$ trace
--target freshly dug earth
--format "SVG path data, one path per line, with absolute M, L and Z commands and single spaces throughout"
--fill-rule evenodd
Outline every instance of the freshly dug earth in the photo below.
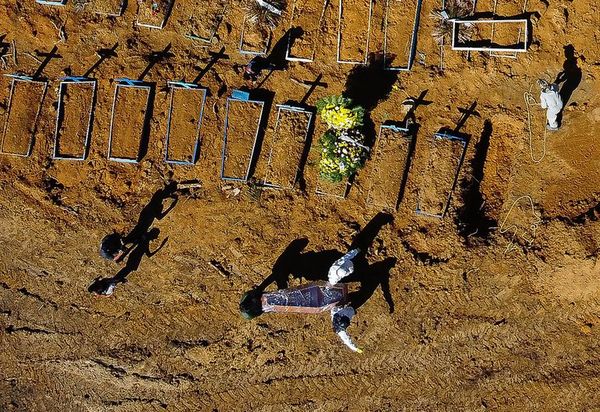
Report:
M 339 22 L 339 29 L 340 33 L 339 42 L 339 57 L 340 61 L 358 62 L 364 62 L 367 55 L 368 40 L 370 13 L 370 0 L 341 0 L 341 16 Z
M 94 85 L 87 83 L 67 83 L 63 86 L 62 113 L 59 125 L 57 139 L 57 155 L 64 157 L 73 157 L 80 158 L 84 157 L 85 152 L 86 140 L 90 124 L 90 114 L 93 109 L 94 91 Z
M 170 93 L 172 93 L 171 99 L 172 108 L 170 128 L 169 132 L 170 136 L 168 149 L 169 159 L 178 161 L 189 162 L 194 162 L 194 152 L 198 141 L 201 137 L 200 120 L 202 114 L 205 101 L 204 95 L 205 89 L 188 89 L 176 87 L 171 89 Z
M 12 94 L 12 98 L 8 96 L 6 107 L 6 115 L 3 120 L 2 152 L 23 156 L 28 154 L 34 138 L 34 133 L 39 119 L 38 114 L 40 110 L 46 87 L 44 83 L 15 79 L 11 82 Z
M 124 86 L 119 85 L 115 97 L 112 131 L 111 157 L 127 159 L 138 159 L 143 138 L 145 121 L 150 103 L 149 98 L 150 90 L 143 88 Z
M 379 135 L 371 162 L 369 162 L 372 169 L 370 185 L 368 197 L 368 203 L 376 207 L 384 208 L 387 210 L 395 210 L 402 187 L 406 170 L 409 165 L 410 148 L 412 144 L 410 136 L 406 136 L 403 132 L 386 127 L 381 129 Z
M 463 154 L 465 150 L 465 141 L 436 136 L 429 139 L 430 143 L 429 158 L 420 183 L 418 196 L 419 200 L 419 210 L 430 215 L 441 216 L 445 213 L 454 185 L 457 173 L 459 173 Z
M 233 99 L 229 101 L 229 108 L 227 128 L 227 139 L 223 159 L 223 172 L 224 176 L 233 178 L 244 179 L 249 169 L 253 156 L 253 150 L 259 129 L 261 118 L 261 114 L 263 113 L 264 105 L 260 103 L 248 102 Z
M 173 5 L 173 0 L 137 0 L 138 5 L 137 24 L 142 25 L 149 26 L 153 28 L 160 28 L 164 25 Z
M 401 102 L 426 90 L 425 103 L 416 108 L 416 145 L 405 193 L 393 222 L 381 228 L 367 254 L 370 278 L 359 273 L 349 289 L 362 290 L 367 298 L 348 330 L 364 353 L 360 356 L 347 350 L 332 331 L 329 315 L 264 315 L 248 322 L 240 317 L 237 306 L 242 293 L 265 280 L 284 248 L 297 238 L 309 239 L 300 263 L 311 262 L 320 273 L 334 252 L 342 254 L 379 210 L 366 206 L 369 166 L 358 173 L 345 200 L 315 195 L 319 152 L 314 143 L 323 131 L 318 118 L 302 185 L 292 191 L 263 191 L 260 197 L 243 185 L 225 191 L 219 177 L 226 95 L 245 83 L 232 68 L 249 60 L 237 52 L 244 11 L 234 2 L 217 33 L 221 43 L 206 48 L 175 31 L 172 23 L 190 18 L 192 2 L 177 1 L 163 31 L 135 26 L 137 4 L 131 0 L 122 18 L 100 16 L 87 9 L 77 14 L 71 1 L 64 7 L 0 0 L 0 32 L 6 43 L 17 42 L 18 66 L 8 54 L 6 73 L 34 73 L 41 64 L 26 53 L 47 52 L 60 40 L 57 28 L 63 26 L 68 39 L 58 44 L 60 58 L 50 59 L 42 74 L 52 79 L 42 110 L 33 153 L 28 159 L 0 156 L 0 411 L 282 411 L 597 410 L 600 403 L 600 271 L 597 263 L 600 240 L 600 107 L 600 5 L 595 0 L 530 0 L 526 10 L 533 13 L 531 50 L 512 59 L 453 52 L 446 47 L 440 71 L 440 49 L 431 36 L 433 20 L 428 16 L 440 3 L 424 1 L 419 31 L 418 56 L 411 73 L 399 73 L 393 89 L 389 83 L 370 112 L 373 132 L 384 122 L 404 119 Z M 113 276 L 120 267 L 97 256 L 100 239 L 113 230 L 128 232 L 153 194 L 168 180 L 201 180 L 202 187 L 180 197 L 172 211 L 152 226 L 161 230 L 150 251 L 167 242 L 107 298 L 92 297 L 86 289 L 97 276 Z M 147 56 L 171 43 L 172 56 L 153 65 L 145 80 L 158 82 L 147 153 L 139 164 L 120 164 L 106 160 L 114 77 L 138 78 L 148 66 Z M 116 45 L 117 56 L 105 59 L 92 75 L 100 80 L 90 155 L 85 162 L 51 161 L 59 76 L 83 74 L 100 58 L 94 52 Z M 201 157 L 195 166 L 168 166 L 162 161 L 169 96 L 164 90 L 165 80 L 194 80 L 223 44 L 230 59 L 219 59 L 200 80 L 211 91 L 205 111 Z M 475 101 L 478 107 L 460 130 L 471 138 L 448 215 L 441 221 L 414 214 L 421 177 L 427 167 L 429 138 L 442 127 L 455 128 L 461 112 Z M 272 105 L 301 100 L 308 90 L 303 84 L 322 74 L 327 87 L 317 87 L 307 101 L 311 106 L 322 96 L 343 93 L 350 66 L 336 64 L 337 2 L 329 2 L 314 63 L 290 63 L 286 71 L 275 71 L 262 86 L 275 93 Z M 536 122 L 531 137 L 536 162 L 532 160 L 524 93 L 530 90 L 537 99 L 536 78 L 555 79 L 565 66 L 571 75 L 561 130 L 544 135 Z M 371 51 L 381 50 L 384 2 L 374 3 Z M 0 114 L 4 122 L 8 87 L 1 87 Z M 264 172 L 268 150 L 261 150 L 256 175 Z M 286 18 L 272 36 L 278 41 L 290 22 Z M 532 104 L 532 116 L 543 119 L 543 110 Z M 392 307 L 379 287 L 388 284 Z M 372 79 L 373 92 L 381 89 L 377 77 Z M 267 129 L 275 126 L 271 109 Z
M 294 40 L 291 44 L 289 56 L 294 58 L 311 61 L 314 57 L 319 41 L 322 30 L 322 17 L 326 9 L 327 2 L 319 0 L 298 0 L 293 3 L 293 8 L 291 12 L 291 27 L 299 27 L 303 30 Z
M 302 111 L 296 111 L 283 108 L 280 112 L 280 116 L 279 123 L 274 130 L 270 131 L 270 157 L 269 166 L 266 171 L 266 179 L 267 183 L 283 188 L 291 189 L 295 183 L 302 166 L 301 161 L 306 148 L 308 130 L 310 126 L 311 118 L 311 113 Z

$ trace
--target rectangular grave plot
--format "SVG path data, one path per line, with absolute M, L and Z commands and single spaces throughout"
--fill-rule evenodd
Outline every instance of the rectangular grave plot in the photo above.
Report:
M 36 3 L 43 5 L 54 6 L 63 6 L 66 4 L 67 0 L 36 0 Z
M 512 29 L 507 32 L 508 26 L 502 25 L 498 26 L 494 24 L 492 28 L 492 42 L 520 44 L 526 42 L 525 33 L 524 29 L 520 27 L 516 34 Z M 494 15 L 499 16 L 516 16 L 525 13 L 526 9 L 527 0 L 494 0 Z M 517 52 L 499 52 L 493 51 L 489 54 L 496 57 L 502 57 L 517 58 Z
M 108 156 L 109 160 L 132 163 L 136 163 L 139 159 L 141 146 L 143 135 L 146 131 L 146 124 L 150 101 L 151 87 L 147 85 L 145 86 L 140 83 L 137 85 L 133 85 L 125 83 L 118 83 L 115 88 L 110 129 L 109 134 L 109 147 Z
M 302 157 L 305 152 L 309 130 L 313 116 L 312 112 L 299 108 L 287 106 L 278 106 L 277 118 L 271 146 L 264 184 L 267 186 L 282 189 L 291 189 L 295 184 L 300 172 Z
M 404 181 L 409 163 L 409 159 L 412 142 L 412 138 L 408 133 L 408 129 L 387 125 L 381 125 L 372 160 L 372 170 L 370 187 L 367 198 L 367 203 L 379 207 L 395 210 L 400 200 L 399 197 Z
M 59 90 L 59 96 L 54 143 L 53 158 L 57 159 L 74 160 L 84 160 L 87 156 L 89 146 L 95 101 L 96 85 L 96 81 L 92 80 L 88 81 L 75 81 L 65 80 L 60 83 Z
M 528 19 L 507 19 L 505 20 L 453 20 L 452 45 L 453 50 L 496 52 L 513 52 L 518 53 L 527 51 Z M 473 32 L 469 40 L 462 42 L 459 39 L 460 31 L 470 27 L 472 28 Z M 521 38 L 522 42 L 514 44 L 515 38 Z M 512 31 L 512 35 L 506 34 Z
M 371 19 L 373 3 L 373 0 L 339 0 L 338 19 L 338 28 L 337 59 L 338 63 L 357 64 L 365 64 L 367 60 L 369 47 Z
M 226 1 L 218 1 L 204 2 L 196 2 L 194 8 L 191 10 L 196 10 L 200 9 L 204 12 L 200 13 L 194 12 L 188 19 L 187 37 L 192 39 L 210 43 L 217 32 L 223 20 L 226 11 L 227 3 Z
M 384 55 L 387 70 L 395 70 L 406 71 L 411 69 L 416 49 L 422 0 L 387 0 L 386 5 L 384 28 Z
M 126 0 L 92 0 L 90 4 L 91 11 L 98 14 L 117 17 L 122 15 L 126 4 Z
M 240 100 L 229 97 L 227 102 L 223 148 L 222 157 L 221 178 L 225 180 L 242 181 L 246 181 L 249 177 L 263 114 L 264 102 L 260 101 L 246 100 Z
M 315 53 L 317 45 L 321 36 L 323 22 L 328 0 L 296 0 L 292 8 L 291 27 L 301 27 L 304 33 L 299 37 L 294 39 L 293 43 L 289 44 L 286 54 L 286 59 L 292 61 L 310 62 L 314 60 Z
M 259 55 L 263 55 L 267 53 L 270 44 L 271 34 L 268 29 L 260 28 L 254 23 L 250 21 L 245 17 L 243 23 L 240 37 L 239 52 L 242 54 Z
M 460 169 L 466 150 L 466 140 L 462 138 L 436 132 L 431 143 L 429 160 L 424 171 L 422 180 L 418 190 L 418 194 L 417 213 L 433 217 L 443 218 L 448 208 L 450 201 L 452 192 L 456 183 Z
M 0 150 L 1 153 L 17 156 L 26 157 L 30 155 L 32 151 L 40 112 L 47 88 L 47 82 L 43 81 L 36 81 L 27 77 L 12 77 L 9 95 L 7 112 L 3 129 Z
M 138 5 L 137 20 L 137 25 L 140 26 L 159 29 L 163 28 L 170 13 L 174 0 L 137 0 Z
M 170 82 L 171 95 L 167 125 L 167 129 L 165 149 L 165 161 L 168 163 L 190 165 L 194 164 L 197 159 L 200 141 L 200 132 L 206 95 L 206 89 L 192 84 L 186 84 Z

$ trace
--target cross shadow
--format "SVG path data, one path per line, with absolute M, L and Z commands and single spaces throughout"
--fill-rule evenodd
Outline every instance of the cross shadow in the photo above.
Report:
M 49 53 L 37 52 L 36 53 L 39 57 L 44 57 L 44 59 L 32 77 L 35 79 L 41 78 L 41 75 L 46 67 L 52 59 L 60 59 L 63 57 L 57 53 L 58 47 L 55 45 Z
M 200 81 L 217 62 L 222 59 L 225 60 L 229 59 L 229 56 L 225 52 L 225 48 L 223 45 L 218 52 L 210 52 L 209 50 L 210 59 L 206 66 L 201 70 L 197 76 L 192 82 L 196 84 L 200 82 Z
M 440 128 L 439 133 L 445 133 L 450 134 L 458 137 L 462 137 L 468 140 L 470 139 L 470 135 L 466 134 L 461 131 L 468 119 L 472 116 L 480 117 L 480 113 L 475 110 L 477 106 L 477 102 L 475 101 L 467 108 L 458 108 L 458 110 L 461 114 L 460 119 L 456 122 L 456 126 L 452 129 L 448 127 L 444 127 Z
M 556 84 L 562 84 L 560 91 L 560 95 L 562 99 L 564 108 L 566 107 L 574 91 L 579 85 L 582 79 L 582 70 L 578 66 L 578 59 L 575 55 L 575 49 L 573 45 L 570 44 L 563 47 L 564 51 L 565 60 L 563 64 L 563 71 L 559 73 L 555 81 Z
M 96 53 L 99 57 L 99 59 L 84 73 L 83 77 L 88 77 L 107 59 L 114 57 L 118 57 L 116 50 L 118 46 L 118 41 L 110 48 L 103 48 L 99 49 Z
M 137 222 L 133 229 L 123 238 L 124 244 L 135 244 L 141 241 L 148 232 L 155 220 L 161 220 L 175 207 L 178 201 L 178 197 L 176 193 L 177 189 L 177 182 L 170 182 L 162 188 L 157 190 L 152 196 L 150 200 L 141 211 Z M 172 200 L 168 207 L 165 208 L 164 202 L 167 198 Z
M 144 158 L 147 154 L 149 145 L 150 135 L 151 122 L 153 118 L 154 106 L 154 101 L 156 93 L 156 83 L 148 82 L 144 82 L 149 86 L 150 86 L 146 111 L 142 130 L 140 142 L 137 159 L 139 161 Z
M 402 126 L 408 127 L 411 125 L 415 125 L 417 120 L 415 115 L 416 111 L 419 106 L 425 106 L 429 105 L 434 102 L 425 100 L 425 96 L 427 95 L 428 91 L 427 89 L 420 93 L 420 95 L 416 98 L 410 98 L 404 101 L 403 104 L 410 104 L 410 107 L 401 123 Z
M 323 76 L 321 72 L 316 78 L 315 80 L 311 82 L 306 80 L 303 84 L 310 85 L 310 87 L 301 100 L 299 104 L 302 106 L 305 105 L 309 97 L 310 97 L 317 87 L 321 87 L 326 88 L 328 87 L 328 84 L 320 81 Z
M 311 281 L 328 280 L 328 270 L 334 262 L 345 254 L 335 249 L 320 251 L 304 251 L 309 242 L 307 238 L 300 238 L 292 241 L 274 263 L 271 274 L 262 283 L 252 290 L 252 293 L 259 294 L 265 291 L 271 284 L 275 283 L 278 289 L 284 289 L 288 287 L 290 278 L 301 278 Z M 355 304 L 361 306 L 369 299 L 380 284 L 384 290 L 384 294 L 392 312 L 394 307 L 389 290 L 389 272 L 396 262 L 396 258 L 390 258 L 370 265 L 366 258 L 367 251 L 384 225 L 389 223 L 394 219 L 391 215 L 381 212 L 376 215 L 358 234 L 350 245 L 350 249 L 360 248 L 361 252 L 353 260 L 355 270 L 353 274 L 342 282 L 357 281 L 361 283 L 359 290 L 353 293 L 351 298 Z
M 149 72 L 155 65 L 163 60 L 167 59 L 174 56 L 174 54 L 170 52 L 172 46 L 170 42 L 163 50 L 159 51 L 155 51 L 151 53 L 147 56 L 148 64 L 146 68 L 143 71 L 138 78 L 138 80 L 143 81 L 146 76 Z
M 263 112 L 256 139 L 254 152 L 252 158 L 250 159 L 249 172 L 248 177 L 253 176 L 262 149 L 262 145 L 267 127 L 270 113 L 275 94 L 274 92 L 264 89 L 254 89 L 250 91 L 250 99 L 264 101 Z

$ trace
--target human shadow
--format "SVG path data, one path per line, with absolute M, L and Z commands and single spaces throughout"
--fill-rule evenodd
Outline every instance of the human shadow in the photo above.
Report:
M 261 88 L 271 76 L 274 71 L 285 71 L 288 67 L 288 61 L 286 57 L 288 46 L 292 44 L 298 38 L 304 33 L 303 29 L 300 27 L 292 27 L 286 31 L 282 37 L 275 43 L 270 52 L 266 57 L 255 57 L 254 59 L 258 61 L 258 67 L 264 67 L 269 71 L 255 88 Z
M 459 234 L 468 239 L 473 236 L 480 238 L 487 238 L 490 232 L 490 228 L 496 226 L 497 222 L 486 215 L 483 207 L 484 199 L 481 190 L 481 183 L 483 179 L 485 163 L 490 143 L 490 139 L 493 132 L 493 127 L 490 120 L 485 120 L 483 129 L 479 141 L 475 147 L 475 153 L 471 162 L 472 172 L 472 178 L 462 184 L 462 189 L 463 205 L 458 211 L 457 216 L 457 220 L 461 228 Z
M 177 182 L 174 181 L 167 184 L 162 188 L 158 189 L 152 196 L 150 200 L 141 211 L 139 216 L 138 221 L 132 230 L 128 234 L 124 236 L 123 240 L 125 244 L 132 243 L 136 243 L 142 240 L 145 235 L 147 234 L 155 220 L 161 220 L 175 207 L 178 201 L 177 190 Z M 172 202 L 165 209 L 164 200 L 172 198 Z
M 254 291 L 261 293 L 274 282 L 280 290 L 288 287 L 290 278 L 301 278 L 311 281 L 327 280 L 329 269 L 333 263 L 345 254 L 335 249 L 320 251 L 304 251 L 309 242 L 307 238 L 300 238 L 292 241 L 274 263 L 271 273 Z M 367 251 L 384 225 L 390 223 L 393 219 L 391 215 L 381 212 L 376 215 L 359 233 L 350 245 L 350 249 L 360 248 L 360 253 L 353 259 L 354 273 L 351 277 L 359 281 L 370 273 L 370 265 L 366 258 Z
M 391 295 L 389 282 L 390 280 L 390 272 L 398 260 L 392 256 L 381 261 L 375 263 L 369 266 L 364 273 L 353 273 L 346 281 L 350 282 L 355 281 L 360 282 L 360 289 L 350 293 L 348 297 L 348 301 L 350 306 L 357 310 L 367 302 L 378 288 L 381 287 L 384 298 L 389 308 L 389 313 L 393 313 L 395 308 L 394 302 Z
M 271 66 L 273 70 L 285 70 L 288 66 L 288 61 L 286 58 L 288 47 L 291 47 L 296 39 L 300 38 L 304 33 L 303 28 L 296 26 L 298 27 L 293 27 L 287 30 L 284 34 L 275 44 L 266 58 L 267 61 Z
M 566 107 L 574 91 L 579 85 L 582 79 L 582 70 L 578 66 L 578 59 L 575 55 L 575 49 L 573 45 L 570 44 L 563 47 L 564 51 L 565 60 L 563 64 L 563 71 L 559 73 L 555 81 L 556 84 L 562 84 L 559 92 L 563 102 L 563 106 Z
M 384 57 L 384 53 L 370 53 L 367 60 L 367 64 L 356 66 L 348 75 L 343 96 L 350 98 L 354 103 L 363 107 L 366 113 L 364 121 L 365 143 L 368 146 L 372 146 L 376 138 L 375 125 L 369 114 L 381 101 L 386 99 L 394 88 L 392 88 L 398 77 L 398 72 L 393 70 L 386 70 L 386 64 L 390 65 L 396 56 L 388 55 Z
M 160 251 L 164 246 L 168 240 L 168 236 L 164 239 L 156 250 L 152 251 L 150 249 L 150 245 L 151 241 L 157 239 L 160 233 L 159 228 L 152 228 L 146 233 L 145 233 L 132 249 L 129 254 L 125 265 L 113 278 L 116 283 L 120 283 L 125 282 L 128 275 L 133 272 L 138 270 L 140 264 L 144 256 L 150 258 Z

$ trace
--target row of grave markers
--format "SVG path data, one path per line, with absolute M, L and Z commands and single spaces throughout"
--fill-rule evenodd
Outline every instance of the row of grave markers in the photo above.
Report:
M 248 92 L 235 89 L 226 101 L 226 105 L 220 176 L 224 181 L 245 182 L 252 176 L 257 153 L 265 128 L 265 100 L 251 100 Z M 262 186 L 277 189 L 293 189 L 302 174 L 310 146 L 310 133 L 314 126 L 314 111 L 306 107 L 288 104 L 278 105 Z M 143 139 L 148 139 L 154 86 L 141 80 L 116 79 L 111 115 L 107 158 L 111 161 L 136 164 L 142 157 Z M 97 88 L 97 80 L 83 77 L 65 77 L 60 82 L 52 159 L 82 161 L 86 159 L 89 153 Z M 372 168 L 367 203 L 380 207 L 396 210 L 402 198 L 409 171 L 415 141 L 411 128 L 394 124 L 381 124 L 371 159 Z M 194 83 L 168 82 L 170 93 L 164 158 L 165 162 L 180 165 L 194 165 L 198 158 L 201 138 L 200 134 L 207 89 Z M 8 106 L 0 144 L 0 153 L 27 158 L 32 152 L 37 124 L 48 83 L 21 75 L 6 75 L 12 77 Z M 441 132 L 435 134 L 432 141 L 432 152 L 439 146 L 442 152 L 428 165 L 428 169 L 442 167 L 453 172 L 441 175 L 442 187 L 433 190 L 433 199 L 429 199 L 431 190 L 418 198 L 417 213 L 440 218 L 445 215 L 466 150 L 467 138 L 457 133 Z M 320 181 L 316 189 L 316 193 L 342 198 L 346 197 L 351 184 L 350 180 L 335 184 L 326 184 Z M 232 113 L 248 113 L 255 122 L 251 123 Z M 32 96 L 32 92 L 38 93 L 37 105 L 31 101 L 17 101 Z M 194 108 L 193 112 L 188 111 L 185 106 Z M 174 138 L 173 130 L 177 130 L 177 139 Z M 20 120 L 15 125 L 13 119 Z
M 527 19 L 494 18 L 492 19 L 450 19 L 452 26 L 452 35 L 451 48 L 458 51 L 483 51 L 505 56 L 507 52 L 515 54 L 527 51 L 529 31 Z M 383 21 L 383 43 L 384 67 L 389 70 L 409 71 L 412 67 L 416 51 L 422 0 L 386 0 Z M 366 64 L 369 56 L 374 0 L 369 1 L 364 13 L 358 13 L 353 0 L 339 0 L 337 18 L 337 44 L 336 59 L 339 64 Z M 290 61 L 313 62 L 323 32 L 324 18 L 330 0 L 323 0 L 322 5 L 316 8 L 306 0 L 295 0 L 291 7 L 290 29 L 287 40 L 286 59 Z M 140 0 L 138 14 L 137 25 L 158 29 L 164 27 L 174 1 Z M 247 18 L 243 20 L 238 51 L 242 54 L 251 55 L 265 55 L 269 50 L 272 34 L 269 30 L 267 38 L 254 45 L 247 43 L 245 37 L 248 30 Z M 211 26 L 201 34 L 192 32 L 186 34 L 186 37 L 210 44 L 223 19 L 227 3 L 222 9 L 218 7 L 216 18 L 210 19 Z M 459 41 L 460 31 L 475 25 L 481 28 L 478 32 L 491 34 L 489 39 L 474 39 L 466 44 Z M 499 27 L 514 27 L 518 34 L 513 44 L 495 44 L 495 38 Z M 35 0 L 39 3 L 50 5 L 65 5 L 67 0 Z M 160 3 L 163 8 L 159 18 L 152 12 L 154 5 Z M 293 28 L 302 27 L 302 34 L 297 36 L 292 34 Z M 352 18 L 345 16 L 345 10 L 350 10 L 354 13 Z M 119 7 L 119 12 L 111 15 L 121 15 L 124 2 Z M 150 2 L 150 7 L 141 7 Z M 495 0 L 494 12 L 497 6 Z

